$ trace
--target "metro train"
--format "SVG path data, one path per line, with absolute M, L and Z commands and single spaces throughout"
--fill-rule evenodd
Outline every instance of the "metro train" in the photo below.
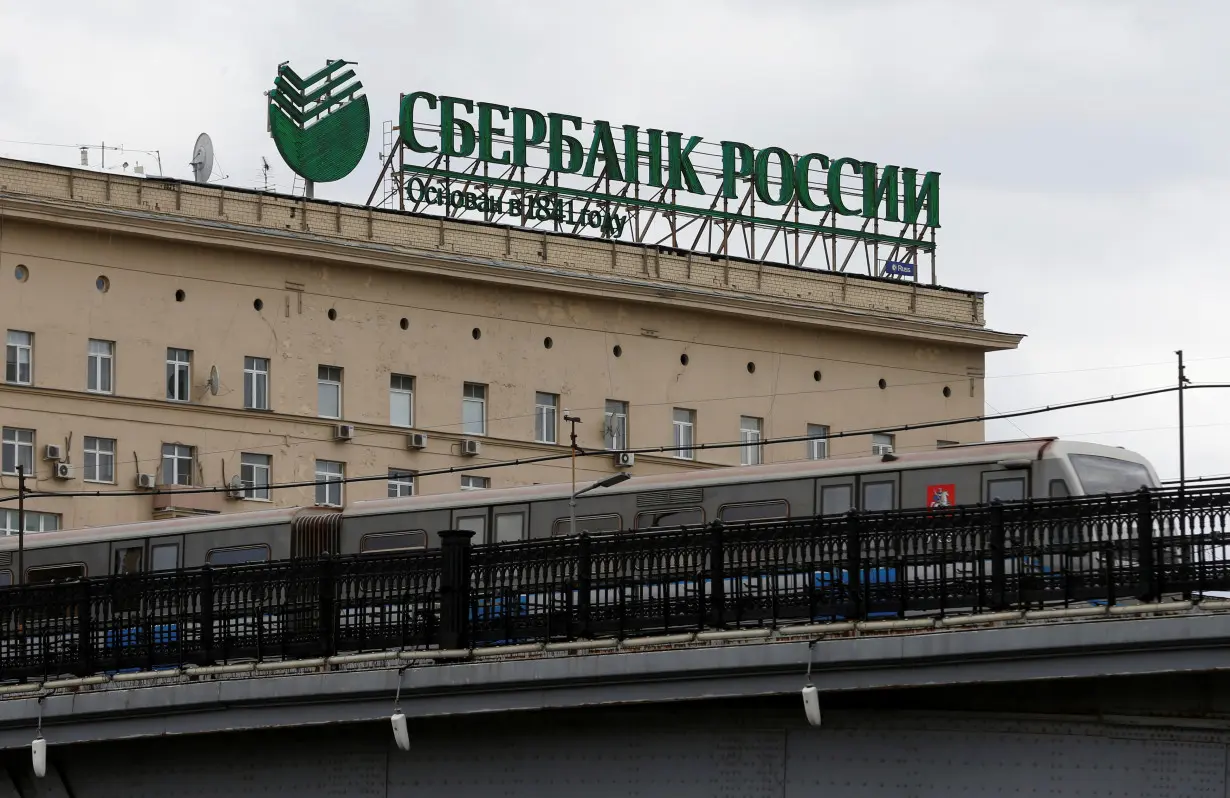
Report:
M 441 529 L 473 530 L 475 544 L 550 537 L 575 532 L 606 533 L 680 527 L 713 521 L 742 522 L 839 514 L 854 509 L 865 512 L 1122 492 L 1161 485 L 1153 467 L 1143 456 L 1120 447 L 1043 438 L 1014 441 L 952 445 L 929 451 L 722 468 L 667 475 L 636 477 L 577 496 L 574 523 L 569 514 L 570 483 L 426 495 L 358 502 L 343 509 L 299 507 L 29 534 L 25 542 L 25 582 L 38 583 L 143 571 L 241 564 L 331 553 L 345 555 L 412 550 L 438 546 Z M 13 584 L 17 537 L 0 538 L 0 585 Z

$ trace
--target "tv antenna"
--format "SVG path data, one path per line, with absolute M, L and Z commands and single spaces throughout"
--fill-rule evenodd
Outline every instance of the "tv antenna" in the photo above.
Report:
M 264 191 L 269 191 L 269 173 L 271 168 L 266 158 L 262 155 L 261 159 L 262 163 L 262 175 L 264 183 Z
M 198 138 L 194 147 L 193 159 L 191 163 L 193 170 L 195 182 L 204 183 L 208 181 L 213 172 L 214 156 L 212 141 L 207 133 L 202 133 Z

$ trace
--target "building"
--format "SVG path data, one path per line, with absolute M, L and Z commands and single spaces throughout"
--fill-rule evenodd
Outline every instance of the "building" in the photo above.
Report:
M 0 315 L 6 335 L 6 371 L 0 389 L 4 496 L 17 492 L 16 464 L 33 466 L 32 490 L 127 493 L 107 498 L 32 497 L 27 529 L 78 527 L 282 505 L 334 504 L 394 495 L 569 480 L 569 459 L 481 470 L 493 462 L 569 453 L 565 408 L 580 418 L 576 441 L 584 450 L 662 449 L 635 455 L 634 474 L 870 452 L 873 446 L 917 449 L 982 439 L 980 422 L 902 433 L 756 446 L 756 441 L 981 415 L 985 353 L 1015 347 L 1021 337 L 987 330 L 981 293 L 777 266 L 193 183 L 0 160 Z M 578 459 L 578 480 L 594 480 L 621 467 L 610 454 Z M 149 483 L 223 488 L 239 479 L 237 495 L 141 492 Z M 374 480 L 270 490 L 267 483 L 310 482 L 342 476 Z M 677 452 L 673 445 L 742 441 L 738 448 Z M 8 532 L 17 526 L 11 501 L 0 515 Z

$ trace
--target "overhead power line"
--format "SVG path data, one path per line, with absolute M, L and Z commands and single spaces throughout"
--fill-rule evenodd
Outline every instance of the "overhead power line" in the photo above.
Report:
M 832 433 L 824 435 L 800 435 L 761 440 L 750 444 L 746 441 L 731 441 L 715 443 L 632 448 L 620 451 L 633 454 L 648 454 L 681 451 L 712 450 L 856 437 L 887 433 L 902 432 L 1014 418 L 1165 394 L 1179 390 L 1178 385 L 1117 395 L 1113 395 L 1004 413 Z M 210 494 L 232 491 L 230 487 L 220 486 L 163 490 L 125 490 L 107 491 L 27 492 L 24 498 L 92 498 L 133 496 Z M 415 472 L 415 478 L 465 471 L 469 472 L 563 460 L 574 456 L 571 449 L 566 453 L 465 465 Z M 272 490 L 389 480 L 389 473 L 333 479 L 272 483 L 257 487 Z M 610 455 L 609 451 L 578 448 L 576 455 L 581 457 Z M 1230 383 L 1207 383 L 1186 386 L 1186 390 L 1209 388 L 1230 388 Z M 0 503 L 16 501 L 19 494 L 0 497 Z

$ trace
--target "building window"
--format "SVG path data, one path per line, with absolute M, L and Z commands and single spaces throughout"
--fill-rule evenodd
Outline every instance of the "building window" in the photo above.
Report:
M 33 334 L 28 332 L 7 330 L 6 363 L 5 379 L 7 383 L 30 385 L 32 381 L 32 366 Z
M 486 434 L 486 386 L 481 384 L 465 383 L 463 387 L 463 405 L 462 410 L 463 434 L 481 436 Z
M 461 490 L 465 491 L 487 489 L 490 487 L 490 479 L 486 477 L 465 475 L 461 475 Z
M 343 370 L 338 367 L 320 365 L 318 369 L 318 416 L 325 418 L 342 419 L 342 384 Z
M 390 425 L 405 427 L 413 427 L 413 419 L 414 377 L 400 374 L 392 374 L 390 378 Z
M 60 528 L 61 516 L 57 514 L 41 512 L 35 512 L 27 510 L 25 514 L 25 532 L 30 533 L 56 531 Z M 2 534 L 7 535 L 16 535 L 19 530 L 19 512 L 15 509 L 0 511 L 0 520 L 3 524 Z
M 193 470 L 194 452 L 193 447 L 176 444 L 163 444 L 162 451 L 162 485 L 193 485 Z
M 690 460 L 695 459 L 695 451 L 691 448 L 695 443 L 694 431 L 696 414 L 694 410 L 675 408 L 673 412 L 673 438 L 676 448 L 674 455 L 677 458 Z
M 342 506 L 343 492 L 344 464 L 340 462 L 317 460 L 315 470 L 315 501 L 316 505 L 338 507 Z
M 5 427 L 2 431 L 2 466 L 0 470 L 5 474 L 15 475 L 20 464 L 25 475 L 32 476 L 34 469 L 34 445 L 35 431 L 29 429 L 11 428 Z
M 625 451 L 628 446 L 628 402 L 614 400 L 606 400 L 605 409 L 604 435 L 606 448 L 612 451 Z
M 814 460 L 820 460 L 828 458 L 828 441 L 829 429 L 828 425 L 807 424 L 807 436 L 811 439 L 806 442 L 807 448 L 807 459 Z
M 872 435 L 872 455 L 883 455 L 893 453 L 895 442 L 894 435 L 877 433 Z
M 271 479 L 271 455 L 241 453 L 241 471 L 240 476 L 244 486 L 243 493 L 244 499 L 271 501 L 271 492 L 269 486 Z
M 114 357 L 114 342 L 90 339 L 88 343 L 87 374 L 87 391 L 106 394 L 113 394 Z
M 245 356 L 244 361 L 244 409 L 269 410 L 269 359 Z
M 190 383 L 191 351 L 186 349 L 168 348 L 166 365 L 167 381 L 167 392 L 166 396 L 167 400 L 186 402 L 190 401 Z
M 556 394 L 537 392 L 535 400 L 535 441 L 552 444 L 558 443 L 558 412 L 559 398 Z
M 743 445 L 740 448 L 742 465 L 756 465 L 761 464 L 763 460 L 761 440 L 763 436 L 763 418 L 741 416 L 740 421 L 740 440 Z
M 388 498 L 395 498 L 413 496 L 415 485 L 413 472 L 396 469 L 389 469 L 388 476 Z
M 116 441 L 113 439 L 85 436 L 84 441 L 85 450 L 84 473 L 84 481 L 89 482 L 114 483 L 115 479 L 114 465 L 115 461 Z

